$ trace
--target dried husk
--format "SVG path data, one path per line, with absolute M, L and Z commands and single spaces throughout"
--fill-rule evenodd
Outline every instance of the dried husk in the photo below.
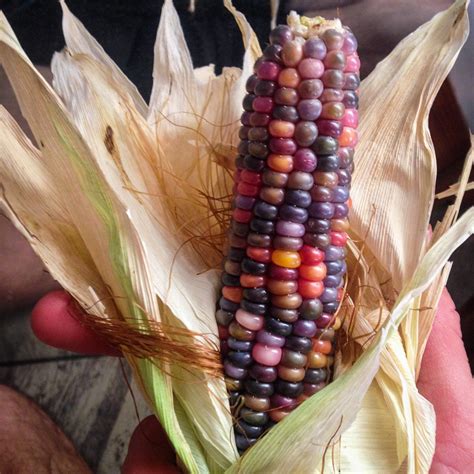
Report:
M 434 196 L 435 158 L 427 124 L 428 110 L 467 36 L 467 1 L 458 1 L 401 42 L 361 85 L 361 138 L 356 157 L 347 295 L 341 310 L 346 338 L 341 342 L 336 381 L 301 405 L 238 460 L 224 384 L 217 371 L 217 331 L 213 311 L 219 283 L 217 273 L 228 223 L 232 166 L 245 81 L 261 48 L 245 18 L 226 1 L 241 30 L 246 50 L 242 69 L 228 68 L 216 77 L 211 66 L 194 70 L 173 2 L 166 0 L 155 44 L 154 87 L 148 107 L 130 82 L 62 2 L 64 34 L 68 48 L 53 58 L 54 91 L 47 85 L 24 54 L 5 18 L 0 16 L 0 58 L 35 137 L 36 146 L 30 142 L 4 108 L 0 108 L 0 203 L 54 276 L 91 315 L 91 326 L 106 327 L 110 343 L 121 345 L 149 403 L 167 431 L 183 466 L 191 472 L 309 472 L 334 469 L 349 472 L 427 472 L 434 452 L 435 418 L 431 405 L 417 392 L 416 377 L 439 297 L 450 270 L 449 255 L 474 231 L 473 209 L 455 223 L 472 164 L 472 152 L 457 189 L 458 199 L 429 241 L 426 232 Z M 146 359 L 142 334 L 156 340 L 157 348 Z M 116 334 L 129 324 L 130 345 Z

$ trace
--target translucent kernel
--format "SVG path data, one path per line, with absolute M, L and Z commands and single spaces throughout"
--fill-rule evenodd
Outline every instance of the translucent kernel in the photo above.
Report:
M 301 78 L 297 70 L 293 68 L 285 68 L 280 71 L 278 78 L 278 84 L 283 87 L 296 88 L 300 82 Z
M 301 260 L 300 256 L 298 252 L 294 251 L 274 250 L 272 254 L 272 262 L 280 266 L 288 268 L 297 268 L 301 265 Z
M 299 271 L 299 276 L 307 280 L 314 281 L 322 281 L 326 276 L 326 265 L 322 262 L 316 263 L 318 264 L 308 265 L 304 264 L 300 266 Z
M 339 137 L 339 142 L 341 147 L 354 147 L 357 145 L 358 141 L 358 131 L 350 127 L 344 127 Z
M 269 131 L 272 136 L 280 138 L 289 138 L 293 137 L 295 130 L 295 125 L 291 122 L 280 120 L 272 120 L 269 124 Z
M 280 347 L 276 347 L 266 346 L 260 343 L 256 343 L 252 349 L 252 353 L 253 357 L 257 363 L 268 366 L 277 366 L 281 359 L 282 354 L 282 350 Z
M 318 298 L 322 294 L 324 290 L 324 284 L 320 281 L 312 281 L 301 279 L 298 282 L 298 289 L 299 293 L 303 298 L 307 299 Z

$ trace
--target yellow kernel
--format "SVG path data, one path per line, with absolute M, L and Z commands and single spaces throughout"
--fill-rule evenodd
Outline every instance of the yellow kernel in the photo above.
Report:
M 301 263 L 301 259 L 299 253 L 295 251 L 275 250 L 272 254 L 272 262 L 277 265 L 282 267 L 289 268 L 298 268 Z
M 342 326 L 342 322 L 340 318 L 338 317 L 336 317 L 334 321 L 332 326 L 334 330 L 338 330 Z

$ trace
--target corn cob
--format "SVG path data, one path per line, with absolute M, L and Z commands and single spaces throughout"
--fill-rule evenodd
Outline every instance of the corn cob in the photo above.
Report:
M 236 441 L 240 452 L 251 446 L 264 431 L 283 418 L 301 402 L 324 387 L 330 381 L 333 362 L 335 332 L 342 325 L 336 313 L 340 304 L 345 270 L 345 245 L 347 240 L 349 199 L 354 147 L 357 142 L 359 67 L 356 39 L 352 33 L 337 22 L 325 22 L 320 19 L 303 29 L 280 24 L 270 34 L 270 43 L 255 64 L 254 73 L 247 81 L 241 121 L 239 153 L 236 164 L 232 222 L 222 280 L 223 288 L 216 315 L 220 334 L 226 382 L 236 419 Z

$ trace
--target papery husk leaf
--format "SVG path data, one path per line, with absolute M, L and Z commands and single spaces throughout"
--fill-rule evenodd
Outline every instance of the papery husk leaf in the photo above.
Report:
M 359 420 L 372 419 L 371 403 L 364 402 L 358 414 L 359 422 L 348 430 L 349 442 L 343 434 L 341 442 L 341 464 L 346 465 L 354 459 L 360 460 L 359 470 L 365 471 L 369 465 L 372 472 L 382 471 L 388 465 L 394 467 L 389 472 L 397 471 L 405 460 L 406 471 L 413 472 L 418 468 L 420 473 L 428 469 L 434 452 L 435 434 L 435 417 L 431 404 L 420 395 L 416 387 L 414 372 L 410 368 L 402 341 L 398 333 L 394 333 L 382 350 L 380 356 L 380 368 L 372 384 L 371 399 L 380 397 L 376 405 L 385 407 L 387 416 L 391 421 L 390 429 L 384 433 L 384 437 L 390 439 L 396 451 L 377 449 L 376 453 L 368 454 L 366 447 L 370 442 L 376 443 L 380 435 L 380 431 Z M 365 254 L 369 253 L 363 246 L 359 249 L 354 241 L 349 242 L 350 255 L 348 260 L 349 274 L 348 293 L 353 295 L 354 301 L 350 300 L 343 305 L 341 315 L 346 333 L 362 348 L 369 343 L 383 323 L 390 315 L 378 276 L 372 256 L 367 260 Z M 413 312 L 412 304 L 406 313 L 405 317 Z M 343 346 L 340 350 L 344 352 L 348 350 Z
M 110 289 L 110 300 L 120 313 L 135 317 L 138 323 L 147 323 L 144 314 L 157 315 L 158 307 L 148 285 L 150 280 L 143 249 L 125 210 L 115 197 L 97 166 L 87 145 L 71 122 L 67 113 L 58 97 L 29 61 L 19 44 L 4 15 L 0 13 L 0 54 L 1 62 L 12 84 L 23 114 L 28 121 L 36 141 L 41 145 L 41 160 L 35 162 L 42 168 L 44 174 L 51 172 L 55 181 L 50 183 L 64 207 L 65 220 L 73 223 L 103 281 L 103 285 Z M 42 231 L 42 245 L 35 245 L 34 226 L 30 228 L 35 216 L 22 216 L 11 209 L 15 217 L 13 221 L 52 271 L 59 283 L 93 313 L 96 303 L 106 305 L 107 301 L 83 301 L 90 283 L 84 280 L 91 274 L 86 272 L 78 288 L 74 285 L 80 283 L 82 275 L 76 274 L 74 279 L 60 268 L 47 258 L 55 245 L 50 238 L 61 231 Z M 169 396 L 161 398 L 155 409 L 179 456 L 190 472 L 199 472 L 189 445 L 183 436 Z M 33 180 L 26 184 L 13 175 L 7 175 L 10 186 L 9 195 L 4 192 L 3 201 L 7 206 L 12 200 L 10 193 L 22 202 L 15 205 L 26 210 L 31 198 L 42 193 L 42 189 L 28 190 L 28 185 L 34 185 Z M 58 224 L 51 218 L 49 222 L 41 222 L 44 229 L 53 228 Z M 74 242 L 69 250 L 61 248 L 65 257 L 75 251 Z M 31 159 L 32 153 L 22 153 L 17 159 Z M 161 377 L 159 369 L 153 365 L 156 377 Z M 163 392 L 167 385 L 160 380 L 159 384 Z M 2 149 L 11 144 L 2 142 Z M 3 172 L 10 172 L 7 166 Z
M 254 34 L 243 16 L 234 10 L 233 12 L 245 34 L 246 49 L 242 71 L 237 68 L 224 68 L 221 75 L 215 76 L 212 65 L 194 70 L 178 16 L 171 1 L 167 0 L 163 8 L 155 46 L 154 81 L 148 120 L 160 142 L 160 154 L 163 160 L 170 163 L 170 169 L 162 191 L 175 202 L 175 219 L 181 223 L 181 232 L 188 236 L 190 243 L 201 257 L 204 268 L 217 268 L 221 263 L 225 234 L 229 225 L 232 178 L 229 169 L 237 150 L 239 121 L 241 113 L 241 100 L 245 92 L 245 81 L 251 73 L 256 53 Z
M 146 122 L 135 110 L 131 99 L 108 75 L 106 70 L 92 59 L 83 55 L 72 56 L 64 53 L 55 56 L 53 63 L 54 83 L 63 97 L 78 127 L 92 149 L 96 151 L 95 158 L 131 214 L 147 253 L 147 259 L 151 268 L 150 283 L 162 303 L 158 318 L 170 327 L 183 327 L 198 333 L 212 335 L 215 348 L 218 340 L 213 308 L 218 280 L 209 273 L 198 276 L 201 264 L 198 255 L 180 246 L 184 238 L 179 232 L 179 223 L 171 221 L 174 203 L 163 193 L 160 184 L 167 179 L 163 169 L 170 169 L 171 165 L 163 155 L 159 155 L 153 145 L 151 131 Z M 168 368 L 174 393 L 193 425 L 199 443 L 203 445 L 208 461 L 225 468 L 237 457 L 232 441 L 231 420 L 225 388 L 221 378 L 211 377 L 196 364 L 184 368 L 171 363 Z M 187 282 L 190 273 L 195 275 L 192 288 Z M 203 346 L 201 350 L 206 354 L 213 347 Z M 111 159 L 118 165 L 111 166 Z
M 428 127 L 428 114 L 435 96 L 455 61 L 468 33 L 467 1 L 458 0 L 447 10 L 437 15 L 399 43 L 392 53 L 362 82 L 360 90 L 361 104 L 360 140 L 355 159 L 356 164 L 351 192 L 354 205 L 351 220 L 352 229 L 360 236 L 367 235 L 366 243 L 383 267 L 391 273 L 394 288 L 400 290 L 413 273 L 424 249 L 425 235 L 429 222 L 433 202 L 436 173 L 435 154 Z M 375 207 L 376 218 L 371 223 L 371 216 Z
M 0 203 L 2 209 L 30 243 L 37 254 L 43 259 L 53 277 L 68 281 L 69 286 L 75 289 L 75 297 L 84 307 L 88 307 L 91 314 L 114 318 L 117 312 L 109 292 L 93 262 L 92 258 L 68 212 L 58 191 L 52 170 L 44 166 L 42 154 L 32 143 L 4 108 L 0 106 L 0 154 L 3 164 L 0 168 Z
M 81 22 L 71 13 L 64 0 L 60 0 L 61 7 L 63 12 L 62 27 L 66 45 L 69 50 L 72 54 L 86 54 L 95 59 L 107 67 L 109 72 L 125 91 L 129 94 L 133 101 L 138 112 L 145 117 L 149 108 L 135 86 L 126 76 L 111 58 L 106 53 L 103 48 L 87 30 Z
M 409 360 L 415 373 L 416 380 L 418 377 L 422 359 L 428 338 L 431 331 L 437 308 L 443 289 L 446 285 L 451 269 L 452 264 L 447 264 L 437 281 L 433 282 L 432 286 L 422 295 L 420 303 L 421 312 L 419 314 L 417 319 L 412 321 L 411 326 L 409 321 L 405 321 L 401 328 L 402 336 L 404 333 L 405 346 L 414 347 L 412 351 L 415 354 Z M 471 147 L 467 154 L 461 175 L 456 187 L 453 188 L 456 198 L 454 203 L 449 206 L 441 222 L 437 223 L 429 240 L 429 246 L 433 245 L 453 224 L 458 217 L 465 192 L 469 189 L 469 179 L 474 163 L 474 136 L 471 134 Z M 415 341 L 409 335 L 410 329 L 417 332 L 417 340 Z
M 123 242 L 114 234 L 119 226 L 120 216 L 115 214 L 116 203 L 91 157 L 91 152 L 75 128 L 70 122 L 68 116 L 59 99 L 52 89 L 35 69 L 22 50 L 5 17 L 0 15 L 0 48 L 2 64 L 11 81 L 22 112 L 27 119 L 36 141 L 41 147 L 41 160 L 37 160 L 37 166 L 40 166 L 55 178 L 56 195 L 59 200 L 61 191 L 67 190 L 62 200 L 64 211 L 69 221 L 74 223 L 78 233 L 86 245 L 94 262 L 106 284 L 117 289 L 121 287 L 120 277 L 125 269 L 120 267 L 120 262 L 110 262 L 109 251 L 111 245 L 117 247 L 117 258 L 124 257 L 120 253 Z M 128 222 L 124 219 L 123 226 L 125 235 L 130 228 Z M 115 273 L 118 267 L 121 274 Z
M 368 473 L 394 473 L 398 471 L 400 464 L 395 433 L 393 427 L 393 415 L 388 409 L 380 388 L 377 383 L 373 381 L 364 397 L 359 411 L 352 425 L 343 434 L 339 443 L 326 453 L 324 461 L 324 472 L 332 472 L 351 473 L 355 472 Z
M 227 473 L 248 472 L 256 473 L 271 472 L 315 472 L 315 466 L 319 466 L 325 453 L 335 441 L 353 422 L 371 382 L 377 371 L 380 353 L 384 345 L 396 332 L 398 326 L 405 316 L 412 303 L 430 284 L 446 263 L 452 252 L 474 232 L 474 208 L 466 212 L 458 222 L 428 251 L 419 264 L 411 280 L 402 291 L 399 298 L 391 310 L 391 314 L 363 353 L 352 366 L 328 386 L 308 399 L 279 423 L 261 440 L 256 443 Z M 352 458 L 352 472 L 360 472 L 357 466 L 357 459 Z M 378 451 L 375 448 L 373 454 L 375 462 Z
M 449 188 L 439 193 L 434 196 L 438 199 L 442 199 L 457 195 L 459 188 L 459 183 L 455 183 L 455 184 L 449 186 Z M 474 190 L 474 182 L 468 182 L 466 186 L 465 191 L 469 191 Z

